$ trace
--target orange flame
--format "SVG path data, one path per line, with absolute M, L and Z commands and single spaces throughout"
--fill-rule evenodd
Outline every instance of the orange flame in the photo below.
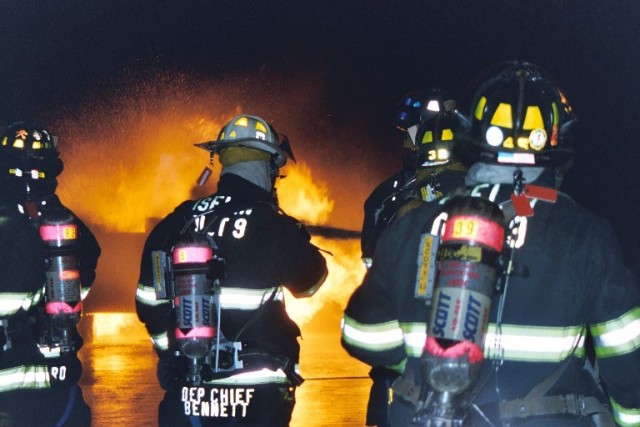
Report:
M 361 261 L 359 240 L 334 240 L 317 237 L 313 237 L 312 242 L 325 251 L 324 255 L 328 266 L 329 274 L 324 284 L 311 298 L 295 299 L 289 293 L 286 303 L 288 313 L 298 324 L 302 325 L 309 321 L 322 307 L 330 303 L 336 303 L 340 309 L 344 309 L 346 303 L 356 284 L 360 283 L 366 269 Z M 287 167 L 287 177 L 278 183 L 278 191 L 281 207 L 287 212 L 298 219 L 308 223 L 321 225 L 326 223 L 333 208 L 333 201 L 329 199 L 329 190 L 324 183 L 314 181 L 310 168 L 305 163 L 300 163 Z
M 215 192 L 213 180 L 203 188 L 193 187 L 202 167 L 210 163 L 206 151 L 193 147 L 194 143 L 214 139 L 222 125 L 243 109 L 238 106 L 230 108 L 224 105 L 224 98 L 235 99 L 236 88 L 202 84 L 179 78 L 161 79 L 127 86 L 122 94 L 83 105 L 79 111 L 65 112 L 51 125 L 59 131 L 61 156 L 65 162 L 65 170 L 60 178 L 59 194 L 65 203 L 87 222 L 100 226 L 108 233 L 148 233 L 148 221 L 165 216 L 182 201 Z M 288 309 L 294 319 L 304 324 L 326 303 L 336 303 L 342 308 L 364 273 L 357 240 L 335 241 L 314 237 L 313 242 L 334 255 L 326 256 L 330 275 L 323 287 L 311 298 L 299 300 L 287 298 Z M 286 212 L 307 223 L 319 225 L 327 223 L 334 208 L 329 187 L 323 182 L 314 182 L 310 167 L 306 162 L 290 163 L 282 171 L 288 176 L 278 182 L 278 193 L 281 205 Z M 137 271 L 120 272 L 127 296 L 137 277 Z M 103 258 L 114 255 L 118 248 L 103 248 Z M 300 153 L 305 141 L 296 141 L 296 154 Z M 286 116 L 291 123 L 308 121 Z M 260 107 L 250 112 L 260 114 Z M 216 160 L 214 172 L 220 170 Z M 100 287 L 100 270 L 96 284 Z M 351 211 L 362 211 L 360 205 Z

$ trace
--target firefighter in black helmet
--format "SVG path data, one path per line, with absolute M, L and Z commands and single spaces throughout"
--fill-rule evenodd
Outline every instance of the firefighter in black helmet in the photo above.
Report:
M 139 318 L 145 323 L 158 355 L 158 378 L 166 393 L 159 407 L 159 424 L 165 426 L 215 425 L 252 426 L 288 426 L 293 409 L 295 388 L 302 382 L 297 370 L 299 355 L 299 329 L 286 313 L 281 287 L 286 287 L 296 297 L 310 297 L 325 280 L 327 273 L 326 261 L 314 245 L 302 224 L 279 209 L 275 195 L 275 182 L 280 169 L 292 155 L 287 140 L 282 140 L 270 124 L 255 115 L 239 114 L 223 127 L 217 140 L 196 145 L 220 156 L 222 168 L 216 193 L 202 199 L 188 201 L 180 205 L 151 231 L 144 248 L 136 302 Z M 230 343 L 228 368 L 223 372 L 213 372 L 218 344 L 214 343 L 202 365 L 202 381 L 197 384 L 187 378 L 188 361 L 178 350 L 175 311 L 170 299 L 160 299 L 154 288 L 153 251 L 169 252 L 183 232 L 194 232 L 211 239 L 216 253 L 224 262 L 224 273 L 219 292 L 220 315 L 215 333 Z
M 392 222 L 423 202 L 437 199 L 459 187 L 464 186 L 464 175 L 466 170 L 462 164 L 456 160 L 453 150 L 456 139 L 467 125 L 467 120 L 456 108 L 455 102 L 440 89 L 418 90 L 405 96 L 399 105 L 396 120 L 396 127 L 404 132 L 403 159 L 404 168 L 380 184 L 367 199 L 364 206 L 364 219 L 361 240 L 362 257 L 366 266 L 370 267 L 378 239 L 383 231 L 387 229 Z M 379 426 L 387 426 L 389 421 L 386 408 L 391 384 L 398 374 L 395 370 L 379 366 L 372 368 L 369 374 L 373 381 L 368 404 L 366 425 Z
M 5 416 L 7 425 L 59 425 L 88 426 L 91 422 L 91 410 L 83 400 L 81 388 L 77 385 L 83 369 L 76 353 L 84 343 L 75 326 L 80 317 L 82 302 L 94 281 L 100 247 L 90 230 L 74 213 L 64 206 L 56 194 L 57 178 L 64 168 L 56 147 L 56 140 L 47 129 L 35 123 L 16 122 L 6 128 L 0 140 L 0 178 L 2 185 L 0 196 L 4 205 L 26 218 L 43 240 L 52 238 L 51 230 L 66 230 L 70 243 L 64 261 L 59 263 L 61 256 L 53 256 L 49 247 L 44 255 L 35 255 L 37 263 L 47 267 L 47 275 L 29 284 L 31 290 L 9 291 L 4 286 L 0 298 L 0 304 L 15 304 L 17 295 L 25 295 L 21 309 L 7 311 L 17 316 L 7 319 L 11 342 L 19 343 L 6 349 L 2 359 L 6 365 L 0 371 L 0 412 Z M 53 285 L 60 292 L 71 289 L 68 302 L 60 295 L 51 295 Z M 67 275 L 65 280 L 55 277 L 64 271 Z M 12 376 L 19 371 L 23 377 L 20 381 Z M 24 259 L 19 262 L 26 267 L 31 260 Z M 76 264 L 74 268 L 70 264 L 71 258 Z M 37 411 L 31 409 L 35 403 Z
M 432 301 L 417 297 L 423 283 L 428 288 L 429 264 L 445 257 L 472 257 L 474 252 L 446 248 L 430 253 L 427 243 L 458 235 L 476 236 L 477 216 L 470 215 L 451 229 L 438 226 L 447 219 L 447 197 L 414 209 L 401 218 L 382 236 L 372 267 L 359 288 L 353 293 L 345 311 L 342 343 L 351 355 L 369 364 L 397 366 L 403 373 L 393 385 L 394 397 L 390 406 L 392 426 L 424 426 L 435 420 L 472 426 L 597 426 L 640 426 L 640 349 L 637 329 L 630 326 L 640 322 L 640 296 L 636 279 L 622 263 L 619 245 L 609 222 L 582 208 L 557 188 L 564 172 L 574 158 L 569 136 L 576 119 L 562 92 L 538 68 L 528 63 L 510 63 L 476 90 L 470 111 L 471 129 L 456 145 L 456 151 L 469 167 L 466 196 L 483 198 L 501 207 L 507 225 L 495 288 L 487 314 L 488 328 L 483 332 L 484 356 L 479 375 L 462 394 L 454 396 L 455 407 L 438 413 L 431 410 L 444 408 L 434 396 L 446 389 L 429 390 L 424 379 L 434 373 L 421 363 L 430 313 L 435 313 L 434 326 L 457 325 L 458 330 L 479 326 L 479 317 L 458 318 L 463 311 L 457 301 Z M 584 366 L 590 341 L 597 357 L 601 386 Z M 462 289 L 476 275 L 470 272 L 458 285 Z M 436 275 L 444 274 L 436 262 Z
M 435 199 L 463 184 L 464 168 L 453 156 L 454 134 L 460 132 L 467 124 L 467 120 L 456 108 L 456 102 L 440 89 L 432 88 L 412 92 L 404 97 L 397 108 L 395 123 L 396 127 L 403 132 L 403 168 L 379 184 L 365 201 L 361 241 L 362 259 L 366 266 L 370 267 L 380 233 L 392 222 L 407 202 L 419 200 L 427 201 Z

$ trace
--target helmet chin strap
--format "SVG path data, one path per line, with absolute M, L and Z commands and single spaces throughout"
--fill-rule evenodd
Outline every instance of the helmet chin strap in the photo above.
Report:
M 524 166 L 525 167 L 506 165 L 499 165 L 483 163 L 475 163 L 470 167 L 465 179 L 466 186 L 473 186 L 481 183 L 496 184 L 514 184 L 514 175 L 519 169 L 522 173 L 522 181 L 526 183 L 531 183 L 535 181 L 541 176 L 545 169 L 544 167 Z

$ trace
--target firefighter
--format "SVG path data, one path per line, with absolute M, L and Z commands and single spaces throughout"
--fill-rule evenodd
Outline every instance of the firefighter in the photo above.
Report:
M 219 157 L 222 167 L 216 193 L 202 199 L 187 201 L 180 205 L 151 231 L 144 248 L 136 300 L 138 316 L 146 326 L 158 355 L 158 379 L 166 393 L 159 407 L 159 425 L 164 426 L 217 425 L 250 426 L 288 426 L 295 401 L 295 388 L 303 381 L 296 370 L 299 358 L 299 328 L 289 317 L 285 309 L 282 287 L 286 287 L 295 297 L 310 297 L 326 279 L 327 271 L 326 262 L 317 247 L 310 243 L 310 237 L 302 224 L 278 208 L 275 185 L 280 169 L 292 155 L 286 139 L 281 139 L 271 125 L 261 118 L 241 113 L 223 127 L 216 141 L 196 144 Z M 217 333 L 235 345 L 237 350 L 231 351 L 228 371 L 215 375 L 202 374 L 202 383 L 194 385 L 185 380 L 187 364 L 184 356 L 176 353 L 175 310 L 170 300 L 160 299 L 154 291 L 152 252 L 157 249 L 169 253 L 178 237 L 186 230 L 212 237 L 217 254 L 224 260 L 225 274 L 221 284 L 220 299 L 221 312 Z M 217 351 L 214 343 L 211 353 Z
M 58 175 L 63 171 L 63 164 L 55 145 L 55 138 L 43 127 L 35 123 L 17 122 L 6 128 L 0 142 L 0 175 L 2 182 L 2 201 L 6 209 L 12 210 L 30 223 L 33 231 L 40 235 L 40 245 L 44 244 L 42 231 L 53 217 L 62 218 L 74 225 L 74 257 L 79 260 L 79 270 L 75 270 L 80 282 L 75 281 L 75 292 L 73 314 L 61 313 L 54 318 L 51 307 L 70 306 L 62 299 L 52 300 L 48 285 L 48 276 L 35 278 L 36 268 L 30 277 L 34 277 L 29 289 L 16 289 L 13 295 L 2 294 L 8 298 L 25 295 L 22 310 L 17 310 L 15 322 L 9 318 L 9 330 L 15 330 L 11 322 L 17 323 L 16 344 L 4 352 L 4 360 L 10 363 L 0 376 L 1 401 L 8 405 L 2 409 L 8 425 L 44 425 L 87 426 L 91 424 L 91 410 L 84 400 L 78 382 L 82 373 L 82 366 L 77 354 L 83 343 L 75 326 L 80 316 L 81 301 L 87 294 L 94 280 L 100 248 L 94 236 L 85 224 L 63 205 L 55 193 Z M 33 251 L 33 260 L 22 257 L 20 263 L 35 263 L 55 275 L 57 270 L 51 268 L 56 261 L 47 246 L 45 253 Z M 16 372 L 21 372 L 22 379 L 15 378 Z M 66 338 L 61 343 L 59 339 L 63 334 Z M 32 410 L 35 404 L 39 410 Z
M 464 167 L 452 157 L 453 134 L 466 126 L 468 121 L 456 108 L 456 102 L 440 89 L 432 88 L 412 92 L 404 97 L 399 105 L 395 121 L 396 127 L 404 133 L 402 151 L 402 169 L 380 183 L 367 198 L 364 205 L 364 217 L 361 236 L 362 259 L 366 267 L 370 267 L 380 233 L 403 211 L 401 207 L 410 201 L 429 201 L 435 199 L 464 184 Z
M 450 398 L 424 384 L 433 372 L 420 362 L 429 352 L 427 329 L 429 316 L 435 313 L 433 327 L 447 325 L 466 311 L 468 316 L 458 321 L 458 331 L 477 332 L 485 318 L 461 306 L 417 298 L 429 261 L 466 254 L 454 250 L 429 252 L 423 242 L 468 233 L 479 228 L 461 228 L 447 234 L 440 231 L 439 222 L 446 218 L 448 197 L 418 207 L 396 221 L 380 240 L 372 267 L 349 301 L 343 317 L 342 344 L 351 355 L 370 365 L 395 367 L 402 375 L 393 384 L 394 396 L 390 406 L 392 426 L 427 425 L 504 426 L 607 426 L 626 426 L 640 426 L 640 350 L 636 325 L 640 320 L 640 297 L 635 277 L 622 263 L 619 245 L 609 222 L 582 208 L 555 187 L 574 155 L 568 137 L 575 118 L 563 93 L 536 67 L 528 63 L 512 62 L 478 88 L 472 103 L 470 132 L 456 146 L 469 166 L 466 196 L 479 197 L 498 205 L 507 223 L 499 271 L 487 314 L 488 324 L 482 336 L 484 352 L 472 354 L 476 360 L 484 358 L 478 376 L 456 400 L 455 417 L 437 420 L 438 413 L 419 412 L 433 403 L 434 394 Z M 597 358 L 601 385 L 585 367 L 584 358 L 590 341 Z
M 462 131 L 469 121 L 455 109 L 455 102 L 439 89 L 431 89 L 427 91 L 416 91 L 404 97 L 397 114 L 396 126 L 405 132 L 404 143 L 403 169 L 380 184 L 367 199 L 364 206 L 364 219 L 361 238 L 362 259 L 367 267 L 371 266 L 376 243 L 380 235 L 392 222 L 423 202 L 437 199 L 459 187 L 464 186 L 465 167 L 453 156 L 453 147 L 456 135 Z M 381 426 L 388 426 L 388 416 L 386 408 L 391 384 L 398 374 L 393 370 L 380 366 L 372 368 L 369 374 L 373 382 L 368 402 L 366 425 Z

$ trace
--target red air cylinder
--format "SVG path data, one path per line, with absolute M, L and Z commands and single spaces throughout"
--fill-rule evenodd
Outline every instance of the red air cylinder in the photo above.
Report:
M 44 217 L 39 229 L 41 238 L 47 246 L 48 262 L 49 267 L 46 273 L 45 301 L 45 310 L 53 327 L 54 336 L 52 337 L 54 341 L 59 341 L 63 351 L 72 349 L 72 333 L 81 316 L 82 306 L 80 277 L 78 256 L 77 229 L 73 216 L 69 211 L 61 209 L 53 212 Z M 61 335 L 56 337 L 56 333 Z
M 422 359 L 427 381 L 435 391 L 455 394 L 463 392 L 476 380 L 483 358 L 483 351 L 492 296 L 496 288 L 498 262 L 505 240 L 504 216 L 497 205 L 485 199 L 470 197 L 457 197 L 449 201 L 445 207 L 448 217 L 445 223 L 440 246 L 436 260 L 438 270 L 428 326 L 428 335 Z

